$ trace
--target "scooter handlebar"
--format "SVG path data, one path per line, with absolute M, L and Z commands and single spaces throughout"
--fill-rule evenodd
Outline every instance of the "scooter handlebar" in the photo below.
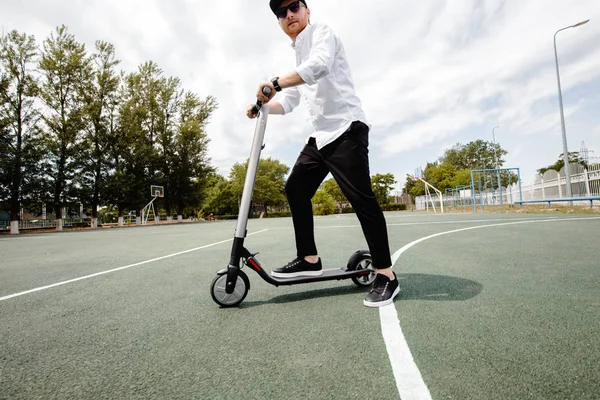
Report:
M 262 106 L 262 102 L 259 100 L 257 100 L 256 104 L 253 106 L 252 110 L 253 114 L 258 114 L 259 111 Z M 269 96 L 271 93 L 271 89 L 268 87 L 264 87 L 262 91 L 262 92 L 265 96 Z

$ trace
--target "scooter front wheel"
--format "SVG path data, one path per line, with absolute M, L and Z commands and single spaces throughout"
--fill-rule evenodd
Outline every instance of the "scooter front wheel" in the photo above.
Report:
M 245 298 L 249 290 L 249 280 L 246 274 L 240 270 L 239 272 L 234 291 L 229 295 L 226 290 L 227 273 L 219 273 L 213 280 L 211 286 L 211 296 L 216 303 L 223 307 L 233 307 L 239 305 Z

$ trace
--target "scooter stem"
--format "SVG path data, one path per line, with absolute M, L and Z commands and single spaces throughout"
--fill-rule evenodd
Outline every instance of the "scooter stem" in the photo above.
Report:
M 252 201 L 252 196 L 260 158 L 267 121 L 269 113 L 269 108 L 268 104 L 263 104 L 260 109 L 255 129 L 254 136 L 244 186 L 235 235 L 236 238 L 245 238 L 248 218 Z

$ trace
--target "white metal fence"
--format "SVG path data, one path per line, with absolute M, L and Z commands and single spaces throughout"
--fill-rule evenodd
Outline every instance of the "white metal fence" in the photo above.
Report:
M 33 220 L 19 220 L 19 229 L 33 229 L 52 228 L 56 228 L 56 219 L 37 219 Z M 91 226 L 91 218 L 69 218 L 67 219 L 63 219 L 63 227 L 86 226 Z M 0 231 L 5 230 L 10 230 L 10 221 L 0 221 Z
M 537 200 L 566 198 L 566 180 L 564 168 L 559 172 L 550 169 L 542 175 L 536 174 L 533 184 L 521 185 L 523 201 L 530 200 Z M 572 197 L 579 197 L 600 196 L 600 164 L 589 165 L 587 169 L 579 164 L 570 164 Z M 519 187 L 516 183 L 500 190 L 484 192 L 481 196 L 477 195 L 478 205 L 490 206 L 504 204 L 514 204 L 522 199 L 519 193 Z M 452 197 L 443 196 L 444 208 L 448 210 L 472 207 L 472 192 L 467 189 Z M 415 200 L 415 210 L 431 210 L 431 199 L 419 195 Z M 574 201 L 573 205 L 589 206 L 589 201 Z M 439 207 L 440 200 L 433 197 L 436 207 Z M 557 202 L 552 204 L 566 205 L 566 202 Z

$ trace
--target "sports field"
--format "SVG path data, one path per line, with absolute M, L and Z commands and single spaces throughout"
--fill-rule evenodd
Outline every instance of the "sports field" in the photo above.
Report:
M 263 282 L 254 271 L 246 269 L 252 289 L 238 308 L 220 309 L 210 297 L 210 282 L 228 262 L 236 221 L 9 236 L 0 236 L 0 399 L 11 399 L 399 399 L 600 399 L 600 215 L 452 214 L 404 213 L 386 213 L 391 247 L 402 292 L 393 305 L 375 310 L 362 306 L 366 292 L 348 280 L 275 287 Z M 316 217 L 316 236 L 325 268 L 342 267 L 353 252 L 366 246 L 355 215 Z M 291 219 L 249 220 L 247 246 L 267 269 L 282 265 L 295 256 Z

